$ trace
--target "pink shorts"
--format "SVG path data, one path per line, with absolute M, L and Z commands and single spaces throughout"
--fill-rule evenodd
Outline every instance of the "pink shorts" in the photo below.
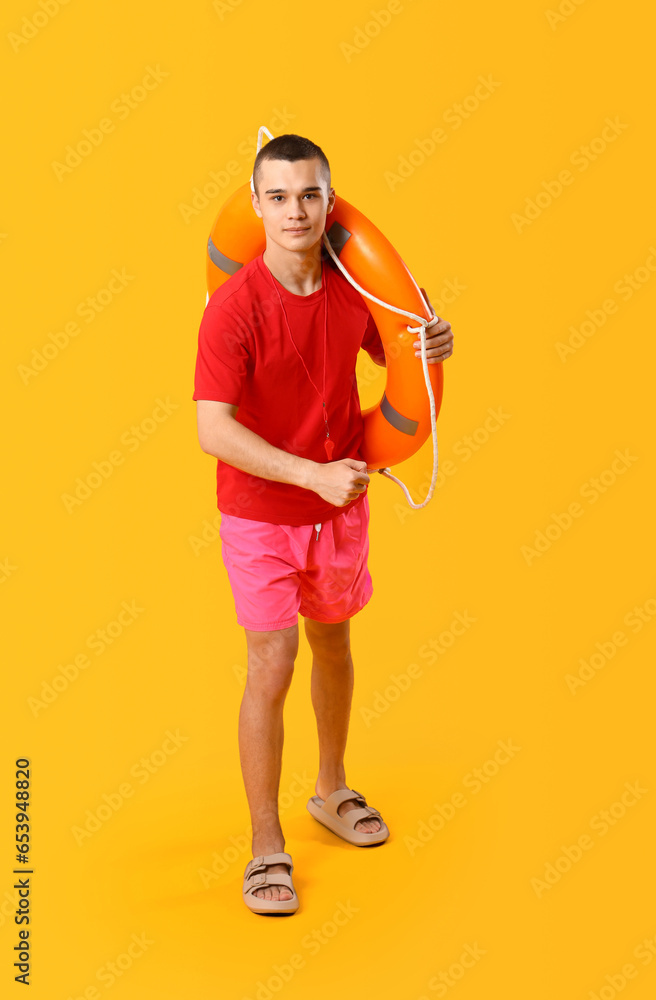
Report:
M 238 623 L 249 630 L 264 631 L 286 628 L 298 623 L 298 614 L 325 623 L 340 623 L 356 614 L 371 599 L 373 588 L 367 565 L 369 546 L 368 534 L 369 510 L 367 494 L 360 503 L 320 525 L 282 525 L 238 517 L 221 512 L 220 533 L 223 558 L 233 594 Z

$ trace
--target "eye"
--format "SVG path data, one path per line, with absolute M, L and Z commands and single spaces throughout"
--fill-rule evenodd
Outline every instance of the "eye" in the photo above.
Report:
M 314 198 L 317 196 L 313 193 L 307 193 L 305 196 L 305 197 Z
M 279 198 L 282 198 L 282 195 L 276 195 L 272 197 L 272 200 L 275 201 Z

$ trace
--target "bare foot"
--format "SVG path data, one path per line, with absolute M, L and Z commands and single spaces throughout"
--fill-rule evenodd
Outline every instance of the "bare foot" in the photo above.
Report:
M 356 830 L 368 833 L 377 833 L 381 828 L 380 820 L 376 817 L 369 819 L 363 819 L 356 822 L 355 827 Z M 338 808 L 338 815 L 342 816 L 350 810 L 361 808 L 354 799 L 340 804 Z M 337 786 L 337 788 L 324 789 L 320 789 L 318 783 L 315 787 L 315 791 L 318 796 L 325 801 L 328 796 L 338 789 L 349 788 L 345 784 Z
M 286 885 L 281 885 L 272 884 L 268 886 L 257 890 L 253 894 L 259 898 L 269 900 L 287 900 L 292 898 L 292 894 Z M 278 863 L 266 865 L 264 869 L 267 879 L 271 883 L 275 883 L 275 873 L 280 873 L 289 874 L 289 868 L 286 864 Z M 285 848 L 284 843 L 280 846 L 277 846 L 260 851 L 259 854 L 253 849 L 253 857 L 283 852 Z

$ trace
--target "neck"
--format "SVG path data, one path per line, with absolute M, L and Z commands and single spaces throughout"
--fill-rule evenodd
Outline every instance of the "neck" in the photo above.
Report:
M 312 247 L 303 251 L 289 251 L 267 240 L 267 246 L 262 258 L 264 263 L 276 279 L 291 293 L 305 296 L 319 290 L 322 284 L 322 266 L 321 257 L 322 241 L 320 240 Z

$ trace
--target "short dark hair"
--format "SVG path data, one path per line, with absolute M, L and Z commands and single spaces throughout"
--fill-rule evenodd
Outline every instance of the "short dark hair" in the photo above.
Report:
M 284 160 L 290 162 L 318 158 L 326 174 L 329 188 L 331 178 L 329 161 L 321 148 L 310 140 L 295 134 L 284 134 L 276 137 L 263 145 L 256 157 L 253 170 L 253 184 L 257 194 L 259 176 L 261 163 L 265 160 Z

